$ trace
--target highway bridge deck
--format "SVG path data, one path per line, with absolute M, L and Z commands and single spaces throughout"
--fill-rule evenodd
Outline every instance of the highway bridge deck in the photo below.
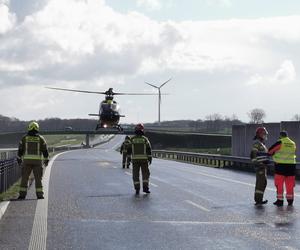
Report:
M 275 208 L 271 202 L 275 200 L 275 192 L 272 178 L 269 178 L 268 188 L 265 194 L 270 203 L 264 207 L 254 207 L 253 202 L 253 194 L 255 178 L 254 174 L 189 165 L 183 163 L 154 159 L 151 168 L 151 194 L 135 197 L 132 183 L 130 170 L 121 170 L 121 156 L 115 150 L 124 136 L 116 136 L 112 141 L 97 148 L 67 152 L 57 156 L 53 164 L 48 167 L 44 177 L 46 199 L 36 201 L 33 187 L 30 191 L 26 201 L 11 201 L 5 214 L 0 221 L 0 249 L 7 249 L 198 249 L 300 249 L 300 243 L 300 196 L 300 188 L 296 187 L 297 194 L 294 207 Z

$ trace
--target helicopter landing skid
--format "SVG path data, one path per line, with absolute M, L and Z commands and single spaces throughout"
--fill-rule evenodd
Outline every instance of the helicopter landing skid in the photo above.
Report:
M 119 125 L 117 125 L 116 128 L 117 128 L 119 132 L 123 132 L 123 128 Z

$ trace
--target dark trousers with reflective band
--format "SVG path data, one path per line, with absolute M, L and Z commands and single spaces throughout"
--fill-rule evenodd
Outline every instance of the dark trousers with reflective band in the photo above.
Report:
M 266 188 L 267 184 L 267 169 L 265 168 L 260 168 L 256 170 L 256 178 L 255 193 L 254 198 L 255 202 L 262 202 L 263 200 L 264 192 Z
M 131 160 L 130 155 L 126 154 L 128 153 L 123 153 L 122 165 L 124 169 L 126 165 L 128 167 L 129 167 Z
M 39 196 L 43 196 L 43 190 L 42 181 L 43 169 L 41 164 L 23 164 L 22 171 L 22 175 L 19 194 L 24 197 L 27 195 L 28 181 L 32 170 L 34 175 L 35 181 L 36 195 Z
M 284 185 L 285 183 L 286 191 L 286 199 L 289 201 L 294 200 L 294 194 L 295 180 L 295 176 L 287 176 L 276 174 L 275 175 L 274 180 L 277 191 L 277 199 L 283 201 L 284 199 Z
M 142 172 L 143 187 L 144 192 L 145 191 L 149 189 L 149 180 L 150 174 L 148 160 L 132 160 L 133 170 L 132 168 L 133 178 L 134 187 L 136 190 L 140 190 L 140 168 Z

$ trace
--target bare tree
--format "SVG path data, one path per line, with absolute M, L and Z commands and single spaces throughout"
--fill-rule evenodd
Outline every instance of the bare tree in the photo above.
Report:
M 292 118 L 293 121 L 300 121 L 300 114 L 295 114 Z
M 265 121 L 263 120 L 266 116 L 266 115 L 265 111 L 262 109 L 256 108 L 251 110 L 250 110 L 247 114 L 250 119 L 250 123 L 259 124 L 263 123 Z

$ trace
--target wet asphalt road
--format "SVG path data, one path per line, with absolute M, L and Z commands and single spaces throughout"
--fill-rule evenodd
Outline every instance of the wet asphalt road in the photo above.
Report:
M 130 170 L 121 170 L 121 158 L 119 153 L 114 150 L 121 138 L 117 137 L 110 142 L 95 149 L 67 152 L 57 157 L 52 168 L 49 186 L 46 249 L 53 249 L 300 249 L 300 189 L 296 188 L 297 195 L 294 208 L 277 208 L 272 205 L 275 195 L 273 180 L 269 179 L 266 197 L 270 201 L 267 206 L 258 208 L 253 205 L 253 194 L 255 178 L 253 174 L 190 165 L 182 163 L 154 159 L 151 168 L 151 194 L 137 197 L 134 194 Z M 34 189 L 31 189 L 26 201 L 12 201 L 0 223 L 0 249 L 28 249 L 30 239 L 33 229 L 33 222 L 37 202 L 34 195 Z

